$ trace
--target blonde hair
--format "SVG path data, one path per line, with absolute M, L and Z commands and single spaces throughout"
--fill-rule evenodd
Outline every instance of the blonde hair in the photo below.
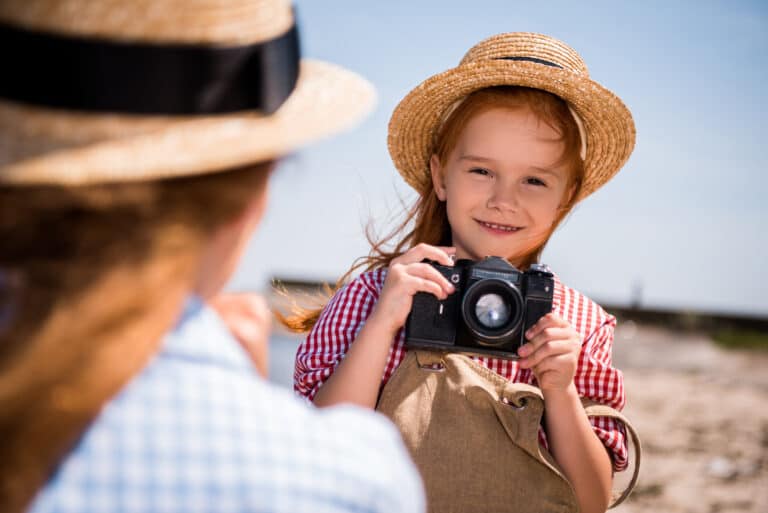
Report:
M 7 314 L 0 317 L 0 462 L 0 511 L 22 511 L 70 447 L 98 413 L 102 406 L 147 363 L 177 316 L 184 298 L 192 289 L 203 248 L 215 231 L 241 214 L 255 195 L 264 191 L 271 162 L 231 171 L 202 176 L 145 182 L 71 187 L 45 186 L 18 188 L 0 186 L 0 311 Z
M 548 124 L 559 133 L 564 144 L 564 149 L 559 164 L 566 164 L 569 169 L 568 197 L 561 208 L 546 239 L 523 258 L 523 269 L 537 261 L 552 233 L 572 209 L 582 185 L 584 173 L 583 162 L 580 155 L 581 143 L 578 126 L 565 101 L 557 96 L 542 90 L 516 86 L 497 86 L 483 89 L 473 92 L 454 108 L 438 131 L 435 139 L 434 152 L 444 166 L 465 127 L 472 118 L 486 111 L 497 108 L 510 109 L 529 108 L 543 122 Z M 277 313 L 278 319 L 289 329 L 296 332 L 305 332 L 311 330 L 333 292 L 343 286 L 355 272 L 388 267 L 391 261 L 419 243 L 447 246 L 451 245 L 451 230 L 448 220 L 445 202 L 439 201 L 430 180 L 429 186 L 404 213 L 404 219 L 394 230 L 377 240 L 368 228 L 366 235 L 372 248 L 368 255 L 357 259 L 350 268 L 337 282 L 334 288 L 326 287 L 326 295 L 319 302 L 323 305 L 318 308 L 308 308 L 298 304 L 295 298 L 291 298 L 291 314 L 286 316 Z M 425 173 L 429 173 L 428 163 L 424 162 Z M 385 249 L 394 243 L 392 250 Z

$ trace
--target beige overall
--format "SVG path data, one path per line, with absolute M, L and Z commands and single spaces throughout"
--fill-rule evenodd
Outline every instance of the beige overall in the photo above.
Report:
M 531 385 L 511 382 L 463 354 L 410 350 L 383 390 L 376 409 L 392 419 L 399 428 L 425 483 L 430 513 L 467 512 L 578 512 L 578 507 L 574 491 L 550 453 L 538 444 L 538 430 L 544 409 L 541 390 Z M 588 415 L 614 417 L 625 423 L 634 443 L 634 476 L 625 491 L 613 501 L 612 507 L 624 500 L 636 483 L 640 457 L 640 444 L 634 429 L 621 414 L 606 406 L 590 403 L 585 408 Z

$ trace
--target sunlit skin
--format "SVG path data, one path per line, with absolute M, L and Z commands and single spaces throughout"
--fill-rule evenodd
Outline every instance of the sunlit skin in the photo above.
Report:
M 557 165 L 565 147 L 556 129 L 539 120 L 528 108 L 513 109 L 493 109 L 479 114 L 469 120 L 443 167 L 436 155 L 432 157 L 430 164 L 435 192 L 439 199 L 446 202 L 447 213 L 457 257 L 476 260 L 489 255 L 503 256 L 518 266 L 523 257 L 546 240 L 563 202 L 567 199 L 569 171 L 564 164 Z
M 391 344 L 404 324 L 416 292 L 428 292 L 443 300 L 454 290 L 449 281 L 423 260 L 428 259 L 444 265 L 452 265 L 452 258 L 480 259 L 485 256 L 503 256 L 516 266 L 533 249 L 546 241 L 561 210 L 573 192 L 569 187 L 569 169 L 558 163 L 564 148 L 557 131 L 537 118 L 528 108 L 510 109 L 495 108 L 478 114 L 468 122 L 443 166 L 436 155 L 430 161 L 435 195 L 445 203 L 452 234 L 452 248 L 419 244 L 391 261 L 381 294 L 371 313 L 345 357 L 314 397 L 315 404 L 322 407 L 342 403 L 352 403 L 371 408 L 375 407 Z M 605 448 L 594 432 L 582 408 L 574 380 L 581 348 L 581 337 L 568 322 L 550 312 L 526 333 L 527 342 L 519 350 L 521 368 L 532 369 L 544 397 L 547 412 L 545 423 L 550 449 L 574 488 L 582 512 L 606 511 L 611 491 L 611 463 Z
M 224 286 L 233 273 L 253 233 L 263 217 L 267 204 L 268 188 L 266 185 L 263 190 L 255 192 L 246 209 L 232 221 L 219 228 L 206 244 L 200 263 L 198 276 L 194 288 L 194 293 L 215 309 L 232 334 L 246 351 L 260 374 L 266 377 L 268 373 L 268 341 L 271 329 L 272 315 L 265 299 L 257 294 L 248 292 L 237 293 L 221 292 Z

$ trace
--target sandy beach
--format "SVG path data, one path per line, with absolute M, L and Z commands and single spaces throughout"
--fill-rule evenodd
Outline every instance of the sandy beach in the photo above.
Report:
M 659 512 L 723 513 L 728 512 L 768 513 L 768 352 L 722 350 L 706 336 L 638 325 L 629 321 L 618 325 L 614 350 L 614 363 L 624 371 L 628 402 L 624 411 L 639 431 L 642 440 L 643 458 L 638 486 L 628 500 L 613 511 L 622 513 Z

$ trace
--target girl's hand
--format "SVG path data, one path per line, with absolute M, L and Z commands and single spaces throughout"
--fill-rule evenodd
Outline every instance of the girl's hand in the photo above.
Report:
M 572 387 L 578 361 L 581 350 L 581 339 L 579 335 L 569 323 L 553 313 L 549 313 L 543 317 L 532 327 L 525 334 L 529 342 L 519 348 L 518 353 L 523 358 L 519 361 L 521 368 L 532 369 L 542 391 L 565 391 Z
M 453 285 L 431 265 L 421 260 L 428 259 L 446 266 L 453 266 L 453 261 L 452 257 L 456 250 L 452 247 L 440 247 L 421 243 L 391 261 L 381 294 L 369 319 L 381 323 L 390 331 L 394 333 L 403 326 L 412 306 L 413 296 L 419 292 L 426 292 L 434 295 L 439 299 L 444 299 L 455 290 Z
M 222 293 L 209 300 L 209 305 L 214 309 L 231 332 L 248 354 L 260 375 L 266 378 L 268 374 L 268 340 L 271 329 L 272 314 L 265 299 L 260 295 L 252 293 Z

